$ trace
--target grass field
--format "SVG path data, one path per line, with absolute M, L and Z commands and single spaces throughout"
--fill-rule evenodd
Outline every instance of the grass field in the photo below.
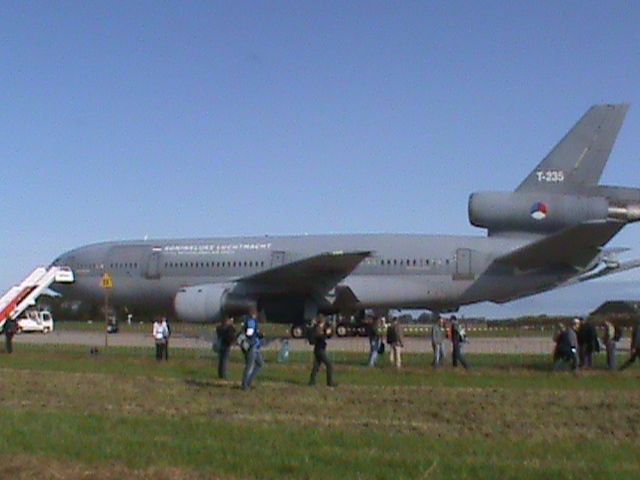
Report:
M 367 370 L 362 355 L 347 353 L 334 354 L 338 389 L 306 387 L 311 359 L 308 354 L 294 354 L 288 364 L 277 364 L 273 355 L 251 393 L 236 388 L 242 367 L 240 354 L 234 354 L 232 369 L 233 383 L 215 380 L 215 359 L 208 351 L 174 351 L 169 363 L 156 364 L 150 349 L 112 348 L 91 357 L 85 347 L 39 346 L 20 345 L 14 355 L 0 355 L 0 394 L 3 410 L 0 421 L 0 478 L 381 478 L 499 478 L 610 479 L 639 478 L 640 367 L 618 375 L 599 370 L 577 373 L 550 373 L 545 356 L 468 355 L 474 368 L 467 372 L 447 368 L 433 373 L 423 355 L 405 355 L 406 367 L 400 373 L 387 365 Z

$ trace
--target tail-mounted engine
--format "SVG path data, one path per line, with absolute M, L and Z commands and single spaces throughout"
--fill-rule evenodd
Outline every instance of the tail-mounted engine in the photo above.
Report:
M 613 219 L 628 222 L 640 221 L 640 204 L 614 204 L 605 197 L 597 197 L 562 194 L 506 192 L 480 192 L 470 195 L 468 207 L 470 223 L 475 226 L 488 229 L 489 233 L 514 232 L 549 233 L 587 221 Z

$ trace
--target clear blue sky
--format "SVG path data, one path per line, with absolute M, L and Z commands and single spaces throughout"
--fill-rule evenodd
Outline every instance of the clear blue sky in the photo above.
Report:
M 2 177 L 1 209 L 4 228 L 0 240 L 0 288 L 7 288 L 38 264 L 46 264 L 62 251 L 87 243 L 109 239 L 279 233 L 362 232 L 483 233 L 467 224 L 467 194 L 484 189 L 512 189 L 592 103 L 629 101 L 633 105 L 602 181 L 640 187 L 640 4 L 633 2 L 236 2 L 3 2 L 0 7 L 0 154 Z M 630 226 L 615 243 L 640 249 L 640 227 Z

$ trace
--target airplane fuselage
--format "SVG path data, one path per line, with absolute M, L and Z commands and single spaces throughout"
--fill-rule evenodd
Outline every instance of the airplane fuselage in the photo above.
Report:
M 502 277 L 479 288 L 477 281 L 496 257 L 525 243 L 524 239 L 493 238 L 489 237 L 386 234 L 363 235 L 324 235 L 280 236 L 133 241 L 100 243 L 79 248 L 65 254 L 53 263 L 72 267 L 76 278 L 75 284 L 58 288 L 65 297 L 99 304 L 105 300 L 101 279 L 106 272 L 112 279 L 113 287 L 109 293 L 112 304 L 133 309 L 142 308 L 166 312 L 172 308 L 177 291 L 184 286 L 232 283 L 244 277 L 324 253 L 363 250 L 372 252 L 367 258 L 340 282 L 340 286 L 349 287 L 358 300 L 350 308 L 422 308 L 436 310 L 448 310 L 480 301 L 513 298 L 549 288 L 569 277 L 557 274 L 514 277 L 507 281 Z M 246 289 L 245 293 L 261 302 L 277 301 L 292 302 L 309 300 L 309 292 L 297 292 L 272 286 L 256 285 Z M 321 311 L 334 312 L 336 308 L 327 297 L 313 299 Z

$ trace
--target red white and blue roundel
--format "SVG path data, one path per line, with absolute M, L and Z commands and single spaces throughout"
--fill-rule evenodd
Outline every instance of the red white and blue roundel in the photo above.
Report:
M 533 219 L 537 220 L 541 220 L 545 219 L 549 211 L 548 205 L 542 202 L 537 202 L 531 207 L 530 214 Z

